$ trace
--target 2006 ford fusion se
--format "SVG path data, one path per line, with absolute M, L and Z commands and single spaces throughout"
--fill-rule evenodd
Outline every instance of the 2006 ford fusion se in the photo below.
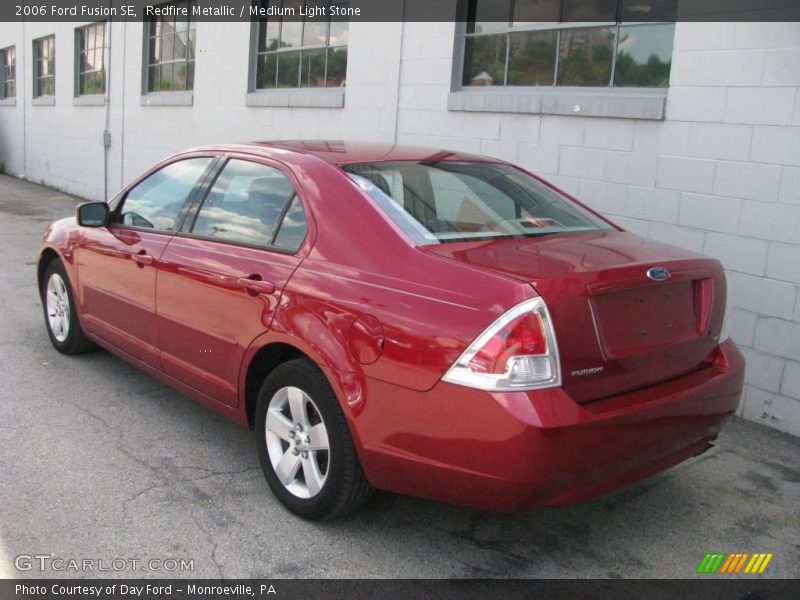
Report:
M 202 147 L 172 156 L 147 172 L 107 203 L 88 203 L 47 229 L 38 262 L 38 278 L 50 340 L 59 352 L 75 355 L 100 345 L 254 432 L 263 472 L 274 494 L 292 512 L 309 519 L 338 517 L 364 506 L 374 488 L 502 512 L 577 502 L 657 473 L 707 449 L 739 402 L 745 361 L 731 340 L 719 341 L 727 292 L 719 261 L 629 234 L 541 179 L 504 161 L 454 152 L 388 145 L 329 141 L 286 141 Z

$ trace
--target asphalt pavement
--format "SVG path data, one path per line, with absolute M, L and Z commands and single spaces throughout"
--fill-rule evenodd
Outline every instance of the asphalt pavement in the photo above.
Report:
M 737 418 L 727 424 L 714 450 L 646 481 L 580 505 L 509 515 L 495 514 L 384 493 L 378 494 L 365 510 L 344 520 L 311 524 L 292 516 L 273 498 L 258 466 L 252 433 L 233 424 L 104 351 L 74 358 L 59 355 L 48 342 L 35 280 L 37 249 L 47 222 L 71 214 L 78 199 L 38 185 L 0 175 L 0 569 L 0 577 L 104 576 L 279 577 L 542 577 L 547 578 L 692 577 L 706 552 L 769 552 L 775 555 L 762 577 L 800 577 L 800 440 Z M 72 571 L 70 561 L 93 560 L 94 571 Z M 181 559 L 194 570 L 156 570 L 179 568 Z M 148 565 L 152 558 L 167 564 Z

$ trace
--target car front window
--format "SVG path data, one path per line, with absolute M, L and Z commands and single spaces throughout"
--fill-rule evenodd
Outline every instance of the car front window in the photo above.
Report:
M 176 231 L 178 226 L 177 220 L 182 207 L 200 178 L 214 159 L 210 157 L 197 157 L 174 162 L 157 171 L 142 181 L 128 192 L 118 213 L 117 222 L 132 227 L 165 231 Z
M 417 244 L 509 237 L 525 237 L 611 229 L 608 224 L 538 180 L 509 165 L 485 162 L 447 161 L 423 162 L 399 161 L 395 162 L 353 164 L 344 167 L 350 176 L 395 223 Z

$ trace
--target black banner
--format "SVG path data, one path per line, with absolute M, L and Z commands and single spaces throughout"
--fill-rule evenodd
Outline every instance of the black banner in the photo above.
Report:
M 292 8 L 284 8 L 280 2 L 249 0 L 185 0 L 167 3 L 162 0 L 3 0 L 0 4 L 0 22 L 85 22 L 103 19 L 133 21 L 149 20 L 162 16 L 174 16 L 202 21 L 248 21 L 252 19 L 281 17 L 290 20 L 348 19 L 353 22 L 430 21 L 465 21 L 470 13 L 504 13 L 504 10 L 484 10 L 481 4 L 497 3 L 500 8 L 511 0 L 308 0 Z M 616 4 L 603 0 L 597 0 L 595 7 L 589 2 L 581 3 L 581 10 L 567 10 L 562 2 L 560 11 L 547 17 L 562 22 L 603 22 L 618 20 L 626 22 L 677 21 L 800 21 L 800 0 L 616 0 Z
M 560 600 L 617 598 L 628 600 L 658 600 L 692 598 L 707 600 L 736 600 L 747 598 L 762 600 L 800 598 L 800 582 L 792 580 L 726 579 L 705 578 L 693 580 L 365 580 L 288 580 L 282 579 L 248 580 L 124 580 L 78 579 L 0 580 L 0 599 L 7 600 L 266 600 L 273 598 L 304 598 L 316 600 L 396 600 L 487 600 L 493 598 L 508 600 Z

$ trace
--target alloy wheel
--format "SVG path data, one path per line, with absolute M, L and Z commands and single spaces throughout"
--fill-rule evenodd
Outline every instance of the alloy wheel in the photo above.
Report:
M 281 484 L 294 496 L 305 499 L 313 498 L 323 490 L 329 472 L 330 452 L 327 427 L 316 405 L 309 395 L 299 388 L 292 386 L 287 386 L 277 390 L 270 401 L 266 418 L 265 434 L 268 453 L 271 464 Z
M 70 307 L 69 298 L 65 283 L 61 276 L 57 273 L 53 273 L 48 281 L 46 293 L 46 299 L 47 313 L 49 326 L 54 338 L 59 342 L 64 342 L 69 334 L 70 320 Z

